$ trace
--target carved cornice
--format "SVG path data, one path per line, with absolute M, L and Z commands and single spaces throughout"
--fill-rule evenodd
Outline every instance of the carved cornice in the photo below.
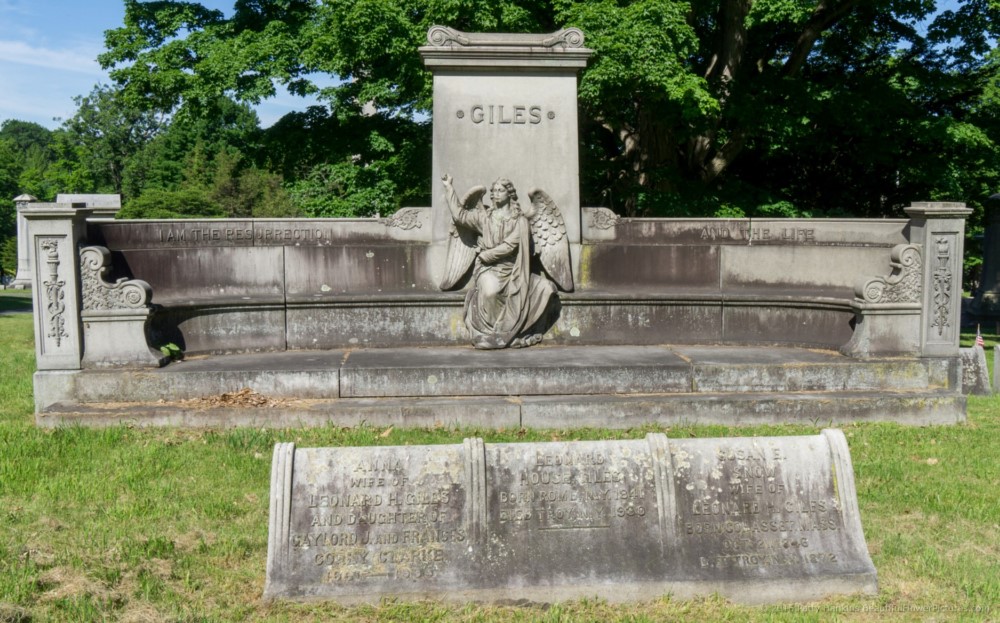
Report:
M 890 257 L 891 273 L 885 277 L 875 277 L 867 280 L 856 289 L 856 297 L 858 301 L 868 304 L 903 303 L 920 303 L 922 288 L 922 255 L 920 246 L 911 244 L 899 244 L 892 249 Z
M 462 32 L 448 27 L 435 25 L 428 29 L 427 38 L 428 45 L 438 47 L 456 45 L 468 46 L 472 41 Z
M 89 246 L 80 250 L 81 280 L 81 291 L 84 311 L 136 310 L 150 308 L 151 288 L 147 282 L 136 279 L 127 280 L 122 278 L 112 283 L 106 280 L 110 269 L 111 254 L 107 248 L 96 246 Z
M 573 28 L 543 34 L 501 33 L 467 33 L 443 26 L 434 26 L 429 29 L 427 37 L 428 45 L 418 48 L 425 65 L 433 71 L 442 70 L 470 71 L 485 68 L 503 68 L 521 71 L 543 71 L 561 73 L 572 73 L 585 67 L 592 50 L 584 47 L 584 34 L 578 29 Z
M 578 28 L 569 28 L 545 34 L 505 33 L 467 33 L 446 26 L 434 25 L 427 31 L 427 44 L 436 47 L 451 47 L 455 46 L 470 47 L 547 47 L 582 48 L 584 43 L 584 33 Z

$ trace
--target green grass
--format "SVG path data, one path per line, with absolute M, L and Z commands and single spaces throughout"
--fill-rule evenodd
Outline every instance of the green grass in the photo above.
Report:
M 761 621 L 996 620 L 1000 617 L 1000 556 L 1000 398 L 971 398 L 968 425 L 916 428 L 887 424 L 862 424 L 845 427 L 854 463 L 864 529 L 881 584 L 879 596 L 835 598 L 816 604 L 755 608 L 732 605 L 716 597 L 683 602 L 666 598 L 641 604 L 615 605 L 587 600 L 544 607 L 510 607 L 386 601 L 379 605 L 349 608 L 331 604 L 261 603 L 266 554 L 270 455 L 275 441 L 293 441 L 302 446 L 375 445 L 454 443 L 476 434 L 490 441 L 640 438 L 655 428 L 625 430 L 491 430 L 469 429 L 382 430 L 369 427 L 278 430 L 81 429 L 43 430 L 32 425 L 31 375 L 34 365 L 31 317 L 0 315 L 0 621 L 505 621 Z M 669 428 L 670 436 L 715 436 L 813 434 L 819 429 L 810 426 L 702 427 Z

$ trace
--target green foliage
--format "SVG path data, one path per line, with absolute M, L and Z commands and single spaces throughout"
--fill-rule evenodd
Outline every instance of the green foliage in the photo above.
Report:
M 315 165 L 305 178 L 290 185 L 289 192 L 295 205 L 311 217 L 361 217 L 392 213 L 396 207 L 394 199 L 395 184 L 381 168 L 360 166 L 350 159 L 337 163 Z
M 301 212 L 284 189 L 281 176 L 252 166 L 242 166 L 240 155 L 223 150 L 218 153 L 213 162 L 214 173 L 209 190 L 209 196 L 222 207 L 227 216 L 236 218 L 289 217 L 301 216 Z
M 223 218 L 227 216 L 223 208 L 216 202 L 207 197 L 205 193 L 196 189 L 183 189 L 171 190 L 151 189 L 140 196 L 127 202 L 115 217 L 121 219 L 161 219 L 184 218 Z
M 183 352 L 179 346 L 171 342 L 160 346 L 159 349 L 164 356 L 168 357 L 172 360 L 183 359 Z
M 56 132 L 22 122 L 6 122 L 0 140 L 17 146 L 14 155 L 0 147 L 0 184 L 47 199 L 57 192 L 122 191 L 128 202 L 149 191 L 197 190 L 229 215 L 369 215 L 430 202 L 430 76 L 416 52 L 431 25 L 444 24 L 466 31 L 547 32 L 570 25 L 583 29 L 594 54 L 579 80 L 581 111 L 581 194 L 584 205 L 606 205 L 627 216 L 897 216 L 913 200 L 942 199 L 965 201 L 976 209 L 967 231 L 982 231 L 982 200 L 1000 187 L 1000 54 L 992 46 L 1000 30 L 1000 4 L 986 0 L 962 0 L 941 13 L 925 0 L 820 3 L 816 0 L 592 0 L 351 0 L 238 2 L 225 14 L 188 1 L 128 2 L 122 26 L 107 32 L 102 64 L 111 70 L 118 87 L 99 87 L 79 101 L 81 111 Z M 320 96 L 323 105 L 291 113 L 264 131 L 246 105 L 274 95 L 276 85 Z
M 13 205 L 10 200 L 19 195 L 18 188 L 18 181 L 21 165 L 17 147 L 14 142 L 0 135 L 0 201 L 5 205 Z M 6 228 L 7 223 L 2 223 L 0 227 L 0 233 L 9 233 Z
M 17 267 L 17 240 L 16 236 L 0 237 L 0 276 L 5 276 L 12 277 L 16 275 Z
M 90 94 L 75 98 L 78 108 L 76 114 L 64 123 L 63 153 L 72 152 L 78 165 L 84 168 L 91 183 L 89 190 L 74 190 L 74 192 L 107 192 L 122 193 L 126 168 L 129 161 L 162 129 L 163 121 L 155 112 L 130 106 L 120 92 L 105 86 L 96 86 Z

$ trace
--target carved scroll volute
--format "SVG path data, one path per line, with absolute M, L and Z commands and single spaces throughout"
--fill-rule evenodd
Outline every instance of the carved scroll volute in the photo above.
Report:
M 919 304 L 921 300 L 922 286 L 922 255 L 920 246 L 911 244 L 894 246 L 891 252 L 890 259 L 891 273 L 886 277 L 875 277 L 867 280 L 857 287 L 855 294 L 858 301 L 868 304 L 910 303 Z
M 444 46 L 459 45 L 466 46 L 470 44 L 470 40 L 461 32 L 448 27 L 435 25 L 428 30 L 427 39 L 429 45 L 441 47 Z
M 112 283 L 107 280 L 110 269 L 111 254 L 107 248 L 96 246 L 84 247 L 80 252 L 81 272 L 81 286 L 84 311 L 135 309 L 149 308 L 152 291 L 148 283 L 137 279 L 127 280 L 122 278 Z
M 584 34 L 580 29 L 574 28 L 568 28 L 557 32 L 543 42 L 543 46 L 550 47 L 561 46 L 571 48 L 579 48 L 583 47 L 584 41 Z

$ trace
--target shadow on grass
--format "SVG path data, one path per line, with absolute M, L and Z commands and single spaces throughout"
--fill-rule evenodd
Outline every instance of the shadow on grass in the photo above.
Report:
M 30 290 L 2 290 L 0 293 L 0 312 L 32 312 L 32 302 Z

